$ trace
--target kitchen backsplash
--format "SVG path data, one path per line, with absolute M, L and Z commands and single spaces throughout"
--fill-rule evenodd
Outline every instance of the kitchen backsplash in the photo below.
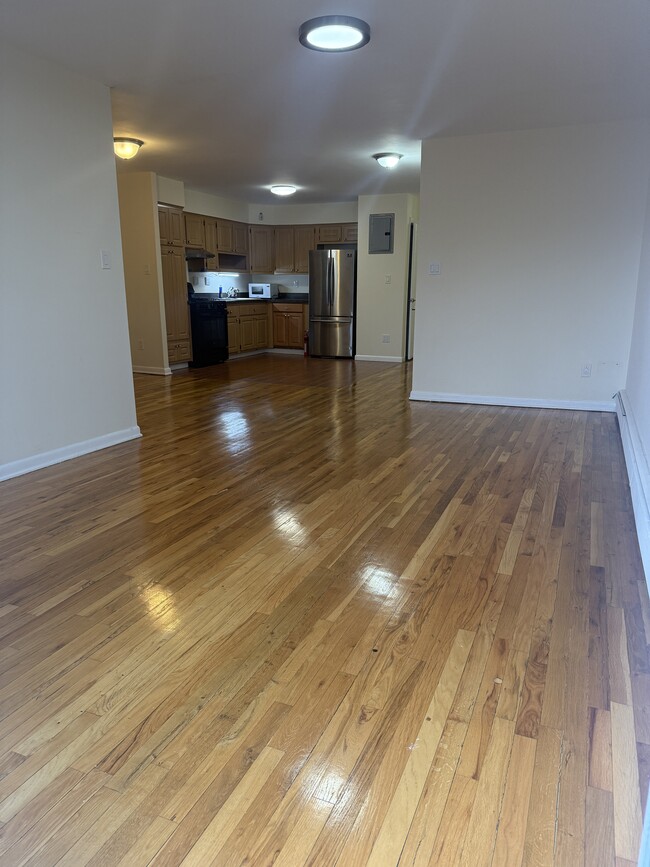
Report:
M 231 287 L 240 295 L 248 295 L 248 282 L 279 284 L 279 293 L 308 293 L 309 284 L 308 275 L 304 274 L 234 274 L 230 272 L 189 272 L 187 281 L 193 284 L 196 293 L 206 292 L 215 294 L 221 287 L 225 295 Z

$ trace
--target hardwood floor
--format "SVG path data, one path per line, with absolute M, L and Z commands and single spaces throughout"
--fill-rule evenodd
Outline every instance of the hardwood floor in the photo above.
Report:
M 650 763 L 650 608 L 639 557 L 616 418 L 609 414 L 409 403 L 409 367 L 274 356 L 253 358 L 164 378 L 137 376 L 138 418 L 145 438 L 3 483 L 0 529 L 0 863 L 8 865 L 366 865 L 607 865 L 625 867 L 636 862 Z

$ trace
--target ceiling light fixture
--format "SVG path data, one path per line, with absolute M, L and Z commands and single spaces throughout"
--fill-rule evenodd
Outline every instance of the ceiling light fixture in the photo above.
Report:
M 114 137 L 114 154 L 122 159 L 128 160 L 136 156 L 140 148 L 145 143 L 141 140 L 128 137 Z
M 379 165 L 385 168 L 390 169 L 394 168 L 399 162 L 403 158 L 403 154 L 388 152 L 373 154 L 373 158 L 379 163 Z
M 297 188 L 295 186 L 286 184 L 277 184 L 271 186 L 270 189 L 272 193 L 278 196 L 289 196 L 295 193 Z
M 354 50 L 367 44 L 370 39 L 370 27 L 364 20 L 348 16 L 338 15 L 329 15 L 311 19 L 301 25 L 299 32 L 299 40 L 302 45 L 311 49 L 326 52 L 338 52 Z

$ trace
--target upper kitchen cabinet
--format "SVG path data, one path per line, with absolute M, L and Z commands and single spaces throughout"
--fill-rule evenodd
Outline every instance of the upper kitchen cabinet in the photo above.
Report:
M 217 247 L 219 251 L 228 253 L 233 252 L 233 226 L 230 221 L 218 219 L 217 222 Z
M 322 244 L 335 243 L 341 242 L 342 238 L 342 229 L 340 224 L 328 224 L 324 225 L 320 225 L 316 227 L 316 243 Z
M 183 213 L 181 209 L 164 206 L 159 206 L 158 210 L 160 241 L 161 245 L 180 246 L 184 246 L 185 240 Z
M 349 223 L 345 224 L 324 224 L 316 227 L 316 244 L 345 243 L 356 243 L 358 239 L 358 227 L 356 223 Z
M 294 228 L 291 226 L 275 226 L 275 273 L 294 273 Z
M 205 233 L 205 219 L 202 215 L 185 213 L 185 241 L 188 246 L 205 248 L 206 244 Z
M 232 224 L 232 238 L 233 252 L 244 256 L 248 254 L 248 225 L 243 223 L 233 222 Z
M 207 270 L 218 270 L 218 258 L 216 254 L 218 249 L 217 240 L 218 231 L 217 224 L 217 220 L 213 218 L 205 217 L 204 222 L 205 249 L 215 254 L 214 256 L 206 259 L 206 266 Z
M 275 273 L 308 273 L 309 251 L 315 248 L 315 226 L 300 225 L 302 226 L 275 226 Z
M 315 226 L 302 225 L 294 227 L 294 273 L 308 273 L 309 267 L 309 251 L 315 249 Z
M 274 229 L 270 226 L 251 226 L 249 230 L 250 271 L 260 273 L 272 273 L 275 269 L 275 248 Z

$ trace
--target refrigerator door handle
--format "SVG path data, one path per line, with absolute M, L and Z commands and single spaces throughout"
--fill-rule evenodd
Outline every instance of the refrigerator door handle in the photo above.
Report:
M 334 271 L 334 260 L 330 257 L 328 257 L 328 302 L 330 309 L 330 314 L 333 301 L 333 293 Z

